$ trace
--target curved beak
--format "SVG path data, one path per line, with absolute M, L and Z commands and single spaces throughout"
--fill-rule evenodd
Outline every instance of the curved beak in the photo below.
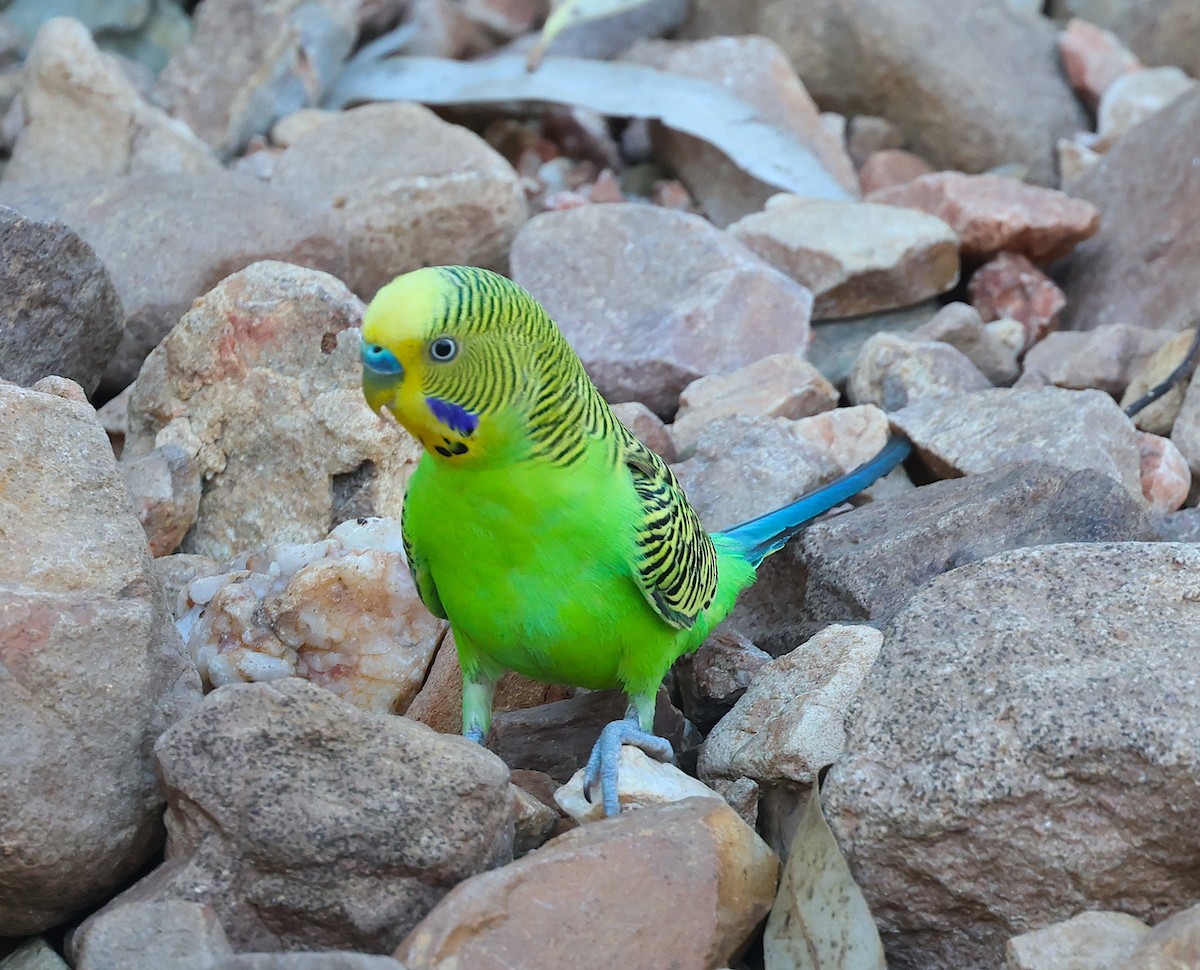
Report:
M 395 393 L 404 378 L 403 370 L 397 374 L 378 374 L 364 367 L 362 381 L 363 393 L 367 403 L 373 413 L 379 414 L 380 408 L 387 406 L 390 410 L 394 403 Z

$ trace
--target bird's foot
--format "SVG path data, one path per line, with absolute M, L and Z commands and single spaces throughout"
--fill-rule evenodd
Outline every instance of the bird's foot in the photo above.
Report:
M 583 788 L 585 798 L 590 802 L 592 789 L 599 782 L 606 817 L 619 814 L 620 808 L 618 797 L 618 767 L 621 748 L 624 744 L 632 744 L 658 760 L 673 764 L 675 760 L 672 748 L 668 741 L 641 729 L 636 716 L 606 724 L 592 750 L 584 775 Z
M 474 726 L 464 729 L 463 736 L 467 739 L 480 745 L 484 745 L 485 732 L 479 726 Z

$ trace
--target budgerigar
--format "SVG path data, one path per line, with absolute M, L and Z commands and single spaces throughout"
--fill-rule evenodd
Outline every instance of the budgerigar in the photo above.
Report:
M 510 668 L 537 680 L 594 689 L 621 688 L 629 699 L 628 714 L 603 730 L 586 768 L 585 791 L 600 783 L 606 814 L 617 813 L 617 760 L 622 743 L 631 743 L 669 760 L 670 744 L 651 734 L 656 693 L 672 662 L 699 646 L 755 578 L 757 565 L 813 517 L 858 492 L 904 459 L 910 445 L 894 438 L 875 459 L 826 488 L 743 525 L 711 535 L 705 531 L 671 470 L 617 420 L 554 322 L 536 299 L 510 280 L 483 269 L 450 266 L 422 269 L 399 277 L 379 291 L 366 310 L 362 330 L 363 394 L 374 412 L 386 407 L 425 447 L 406 493 L 402 525 L 407 558 L 424 605 L 451 624 L 464 679 L 463 732 L 481 744 L 490 726 L 494 684 Z

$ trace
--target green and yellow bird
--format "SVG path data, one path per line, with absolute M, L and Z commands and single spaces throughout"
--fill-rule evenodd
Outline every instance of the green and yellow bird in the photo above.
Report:
M 495 683 L 509 669 L 541 681 L 597 689 L 621 688 L 630 699 L 627 717 L 604 728 L 588 763 L 585 792 L 600 782 L 606 814 L 618 812 L 616 777 L 620 746 L 628 742 L 668 760 L 671 746 L 651 733 L 656 693 L 672 662 L 700 645 L 755 578 L 757 565 L 814 516 L 853 495 L 903 460 L 910 446 L 896 438 L 874 460 L 822 490 L 726 532 L 706 533 L 670 468 L 617 420 L 554 322 L 532 295 L 501 275 L 472 267 L 448 266 L 411 271 L 382 288 L 366 310 L 362 330 L 363 387 L 371 410 L 388 409 L 425 449 L 407 489 L 402 524 L 406 554 L 420 597 L 433 614 L 450 620 L 464 677 L 463 732 L 481 744 L 489 729 Z

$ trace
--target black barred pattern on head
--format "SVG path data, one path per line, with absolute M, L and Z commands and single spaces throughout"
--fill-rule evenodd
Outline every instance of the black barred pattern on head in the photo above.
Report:
M 637 526 L 638 575 L 644 595 L 666 621 L 677 628 L 691 628 L 700 612 L 710 606 L 717 589 L 717 556 L 712 541 L 668 466 L 620 423 L 588 377 L 579 358 L 541 305 L 510 280 L 487 271 L 466 267 L 443 268 L 454 284 L 448 292 L 445 319 L 435 322 L 428 338 L 438 337 L 441 328 L 466 336 L 499 331 L 504 339 L 480 341 L 476 348 L 466 339 L 455 368 L 434 368 L 426 383 L 427 391 L 480 415 L 515 405 L 525 411 L 531 444 L 529 459 L 570 467 L 584 455 L 591 440 L 608 442 L 610 461 L 629 470 L 644 514 Z

